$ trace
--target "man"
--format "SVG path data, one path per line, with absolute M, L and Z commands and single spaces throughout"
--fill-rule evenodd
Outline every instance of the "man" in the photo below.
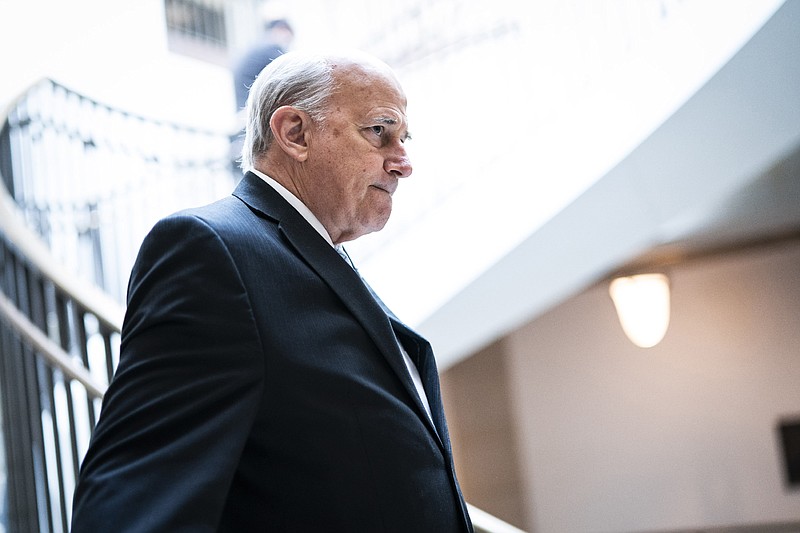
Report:
M 303 532 L 460 532 L 473 530 L 455 475 L 433 356 L 428 343 L 391 315 L 338 252 L 341 243 L 382 228 L 391 213 L 393 191 L 412 170 L 404 145 L 408 137 L 405 95 L 389 67 L 361 54 L 319 56 L 290 52 L 271 63 L 257 78 L 249 97 L 243 168 L 250 168 L 230 198 L 173 215 L 158 223 L 144 242 L 131 276 L 119 367 L 104 401 L 103 411 L 82 468 L 74 500 L 73 533 L 138 531 Z

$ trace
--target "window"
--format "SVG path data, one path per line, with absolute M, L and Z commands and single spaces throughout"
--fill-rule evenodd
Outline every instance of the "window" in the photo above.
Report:
M 165 0 L 165 12 L 169 49 L 173 52 L 220 64 L 227 64 L 228 50 L 228 35 L 226 23 L 225 0 Z

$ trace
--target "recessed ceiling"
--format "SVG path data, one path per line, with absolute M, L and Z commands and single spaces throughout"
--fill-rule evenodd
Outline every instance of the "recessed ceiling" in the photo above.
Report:
M 656 246 L 624 266 L 620 270 L 639 271 L 643 269 L 668 265 L 696 257 L 731 252 L 788 240 L 800 240 L 800 145 L 784 158 L 776 163 L 765 172 L 736 191 L 714 209 L 706 210 L 703 215 L 689 222 L 684 219 L 677 223 L 681 228 L 669 241 Z

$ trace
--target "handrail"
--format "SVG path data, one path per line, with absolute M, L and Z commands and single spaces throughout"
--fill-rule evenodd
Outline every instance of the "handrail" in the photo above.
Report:
M 0 167 L 0 231 L 4 232 L 31 264 L 63 291 L 69 294 L 86 308 L 91 309 L 101 322 L 118 333 L 121 329 L 125 309 L 97 287 L 79 278 L 60 266 L 36 233 L 28 228 L 14 200 L 5 185 L 5 178 Z M 41 78 L 30 85 L 5 107 L 0 118 L 6 122 L 12 109 L 21 102 L 25 94 L 48 78 Z
M 468 503 L 467 505 L 472 522 L 476 533 L 525 533 L 524 531 L 502 520 L 495 516 Z
M 31 264 L 58 287 L 86 308 L 91 310 L 104 325 L 118 333 L 121 329 L 125 309 L 98 288 L 76 276 L 61 266 L 41 241 L 40 237 L 25 225 L 13 199 L 0 179 L 0 231 L 4 232 Z
M 67 376 L 80 382 L 94 398 L 103 398 L 105 387 L 96 383 L 83 365 L 75 363 L 67 353 L 45 335 L 29 320 L 16 307 L 2 291 L 0 291 L 0 312 L 5 320 L 50 362 Z
M 28 229 L 35 231 L 60 263 L 120 304 L 124 303 L 127 281 L 139 243 L 159 218 L 190 205 L 200 205 L 227 195 L 241 174 L 232 170 L 229 133 L 147 117 L 113 107 L 85 96 L 49 78 L 44 78 L 29 87 L 7 110 L 2 133 L 6 148 L 2 168 L 7 189 Z M 12 162 L 5 160 L 11 151 L 15 154 Z
M 102 291 L 76 275 L 57 260 L 38 235 L 27 226 L 23 215 L 6 186 L 5 169 L 12 169 L 14 153 L 4 134 L 0 139 L 0 228 L 0 380 L 0 416 L 5 452 L 4 492 L 8 496 L 4 524 L 12 531 L 68 531 L 71 494 L 106 385 L 100 379 L 110 380 L 124 309 Z M 0 116 L 0 131 L 7 133 L 10 115 L 26 95 L 24 91 Z

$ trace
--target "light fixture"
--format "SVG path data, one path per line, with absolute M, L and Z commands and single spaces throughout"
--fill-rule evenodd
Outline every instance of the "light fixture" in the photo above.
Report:
M 613 301 L 623 330 L 628 337 L 635 345 L 645 348 L 653 347 L 662 340 L 668 328 L 670 317 L 670 296 L 669 281 L 666 275 L 657 273 L 651 273 L 615 278 L 610 282 L 609 292 Z

